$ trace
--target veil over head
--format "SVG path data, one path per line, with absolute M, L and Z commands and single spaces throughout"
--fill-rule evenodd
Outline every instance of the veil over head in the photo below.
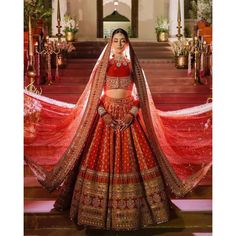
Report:
M 79 166 L 81 157 L 86 150 L 87 140 L 96 121 L 97 114 L 97 110 L 103 90 L 106 74 L 109 59 L 111 55 L 111 41 L 109 41 L 100 56 L 90 76 L 89 82 L 76 104 L 64 103 L 25 91 L 25 160 L 36 176 L 39 182 L 49 191 L 55 190 L 65 179 L 70 173 L 72 169 Z M 199 183 L 200 180 L 204 177 L 211 166 L 211 158 L 212 136 L 211 121 L 212 117 L 211 104 L 206 104 L 192 108 L 169 112 L 164 112 L 156 109 L 150 91 L 147 80 L 133 49 L 129 41 L 127 49 L 128 57 L 130 57 L 132 69 L 132 75 L 135 85 L 133 91 L 133 96 L 139 97 L 140 111 L 137 117 L 141 123 L 148 139 L 154 154 L 158 161 L 165 183 L 176 196 L 183 196 Z

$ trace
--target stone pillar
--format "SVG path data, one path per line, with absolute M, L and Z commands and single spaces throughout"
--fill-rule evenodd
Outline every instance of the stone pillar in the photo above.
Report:
M 176 37 L 177 31 L 177 20 L 178 4 L 178 0 L 169 0 L 169 33 L 170 37 Z M 181 34 L 185 35 L 184 34 L 184 0 L 180 0 L 181 19 L 181 26 L 182 26 L 181 30 Z
M 52 0 L 52 11 L 53 9 L 52 16 L 52 35 L 54 36 L 56 35 L 58 31 L 57 30 L 57 10 L 58 0 Z M 67 0 L 60 0 L 60 10 L 61 20 L 61 24 L 62 28 L 61 29 L 61 33 L 64 35 L 63 31 L 64 27 L 64 15 L 67 11 Z

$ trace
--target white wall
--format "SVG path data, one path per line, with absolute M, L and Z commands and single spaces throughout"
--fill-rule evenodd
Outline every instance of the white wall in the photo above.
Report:
M 52 0 L 52 11 L 53 9 L 52 18 L 52 34 L 55 35 L 58 33 L 58 30 L 56 26 L 57 26 L 57 14 L 58 0 Z M 61 20 L 61 24 L 62 28 L 61 29 L 61 33 L 64 34 L 63 30 L 64 28 L 64 22 L 63 20 L 65 12 L 66 14 L 67 8 L 67 2 L 65 1 L 60 0 L 60 10 Z
M 97 12 L 96 8 L 97 2 L 96 0 L 67 0 L 67 9 L 69 14 L 73 17 L 77 18 L 79 21 L 79 31 L 77 34 L 77 38 L 80 39 L 96 39 L 97 31 Z
M 178 33 L 177 26 L 177 20 L 178 4 L 178 0 L 169 0 L 169 23 L 170 21 L 169 30 L 169 35 L 172 37 L 176 37 L 177 31 Z M 180 0 L 180 4 L 181 18 L 181 26 L 182 26 L 181 30 L 181 34 L 184 34 L 184 0 Z
M 149 40 L 156 40 L 155 25 L 157 16 L 164 16 L 168 17 L 168 6 L 166 9 L 166 0 L 139 0 L 139 35 L 138 39 Z

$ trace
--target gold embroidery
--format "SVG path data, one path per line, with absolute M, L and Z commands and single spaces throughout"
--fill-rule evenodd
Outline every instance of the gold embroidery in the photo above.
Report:
M 108 76 L 106 77 L 105 88 L 109 90 L 110 89 L 131 89 L 133 84 L 132 80 L 130 76 L 126 77 L 114 77 Z
M 169 216 L 169 212 L 167 199 L 164 190 L 159 188 L 161 183 L 156 179 L 152 180 L 152 187 L 145 193 L 141 183 L 137 184 L 111 185 L 111 187 L 108 191 L 108 184 L 103 184 L 85 179 L 80 179 L 77 184 L 76 189 L 78 189 L 77 196 L 73 202 L 72 207 L 78 206 L 78 211 L 77 224 L 88 224 L 108 229 L 110 228 L 115 229 L 132 229 L 139 228 L 143 225 L 160 223 L 168 220 Z M 71 212 L 71 219 L 76 218 L 72 210 Z M 108 198 L 107 191 L 110 193 Z M 79 201 L 79 205 L 75 203 Z M 80 189 L 83 185 L 83 190 Z
M 138 121 L 139 117 L 134 121 L 130 128 L 122 132 L 114 132 L 112 129 L 102 126 L 102 120 L 97 121 L 97 128 L 104 128 L 104 149 L 108 149 L 108 172 L 97 171 L 96 166 L 92 172 L 88 167 L 89 158 L 85 157 L 92 155 L 92 149 L 81 155 L 86 142 L 90 133 L 96 116 L 97 109 L 104 84 L 108 60 L 110 53 L 111 43 L 109 43 L 102 59 L 99 63 L 92 75 L 93 77 L 90 93 L 85 111 L 79 127 L 71 144 L 52 172 L 45 177 L 38 167 L 38 176 L 42 176 L 42 183 L 49 190 L 53 190 L 62 183 L 80 158 L 85 158 L 78 175 L 76 181 L 71 202 L 70 214 L 71 218 L 79 224 L 86 224 L 93 225 L 99 228 L 114 229 L 136 229 L 148 224 L 157 224 L 167 221 L 169 212 L 167 198 L 164 190 L 164 186 L 157 165 L 158 165 L 164 177 L 165 182 L 176 195 L 182 195 L 188 191 L 192 186 L 182 182 L 175 173 L 168 161 L 162 152 L 155 133 L 152 114 L 150 108 L 151 104 L 148 97 L 147 90 L 144 77 L 136 56 L 130 45 L 130 51 L 132 60 L 133 78 L 139 95 L 141 111 L 144 122 L 143 128 Z M 112 100 L 106 96 L 104 99 L 104 105 L 109 112 L 117 119 L 121 118 L 129 111 L 133 104 L 133 100 L 130 98 Z M 124 139 L 128 140 L 125 148 L 128 156 L 124 166 L 120 157 L 120 164 L 117 160 L 121 152 L 120 148 Z M 152 160 L 146 161 L 147 157 L 144 154 L 143 148 L 149 147 L 154 155 L 156 162 Z M 143 141 L 148 140 L 142 148 L 139 144 L 139 137 L 142 136 Z M 99 161 L 104 161 L 106 156 L 103 152 L 99 157 Z M 117 168 L 120 172 L 114 172 L 114 168 L 119 164 L 122 168 Z M 145 132 L 145 137 L 136 130 L 141 130 Z M 137 175 L 137 169 L 141 174 Z

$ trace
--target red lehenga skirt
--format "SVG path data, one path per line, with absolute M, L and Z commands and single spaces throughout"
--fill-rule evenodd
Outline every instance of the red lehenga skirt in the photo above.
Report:
M 169 201 L 166 195 L 165 188 L 156 158 L 154 156 L 144 131 L 138 117 L 133 122 L 130 127 L 123 131 L 114 130 L 106 126 L 103 120 L 97 115 L 96 122 L 88 140 L 85 148 L 81 162 L 70 176 L 64 182 L 60 195 L 55 204 L 55 208 L 70 208 L 70 217 L 77 225 L 88 225 L 101 229 L 128 230 L 139 229 L 146 225 L 153 225 L 168 221 L 169 217 Z M 134 102 L 132 97 L 121 99 L 114 99 L 104 96 L 102 100 L 105 108 L 115 119 L 121 119 L 131 108 Z

